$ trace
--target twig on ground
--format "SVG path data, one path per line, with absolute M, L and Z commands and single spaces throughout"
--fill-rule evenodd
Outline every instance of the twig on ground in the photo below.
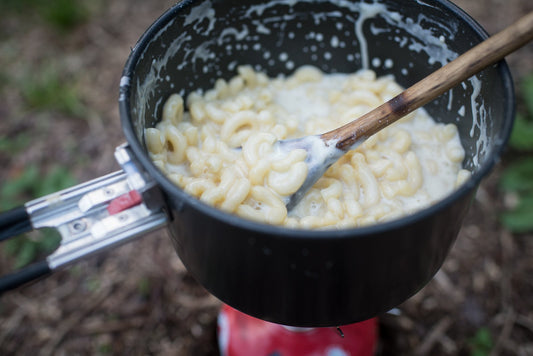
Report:
M 509 342 L 509 338 L 514 325 L 516 318 L 516 314 L 510 307 L 503 316 L 504 317 L 503 324 L 500 334 L 499 334 L 494 346 L 490 352 L 489 356 L 494 356 L 499 355 L 501 349 Z
M 4 341 L 15 331 L 17 326 L 19 325 L 26 315 L 23 309 L 16 309 L 14 313 L 4 322 L 0 323 L 1 327 L 0 326 L 1 331 L 0 336 L 0 345 L 3 345 Z
M 520 314 L 521 315 L 517 315 L 515 322 L 519 325 L 528 329 L 529 331 L 533 333 L 533 321 L 532 319 Z
M 186 308 L 193 310 L 208 308 L 216 308 L 220 307 L 221 303 L 217 298 L 210 294 L 203 297 L 195 297 L 184 295 L 179 295 L 177 298 L 178 303 Z
M 76 327 L 83 319 L 86 315 L 90 313 L 110 295 L 112 291 L 112 284 L 107 286 L 102 286 L 99 292 L 90 299 L 90 303 L 84 305 L 84 307 L 77 313 L 71 314 L 69 318 L 62 322 L 61 327 L 55 332 L 55 337 L 48 342 L 41 350 L 41 355 L 54 355 L 55 351 L 70 331 Z
M 82 325 L 79 329 L 78 332 L 79 335 L 89 335 L 104 334 L 108 333 L 117 332 L 129 329 L 135 329 L 140 327 L 144 325 L 146 321 L 143 315 L 142 317 L 132 318 L 128 318 L 124 320 L 110 320 L 112 321 L 95 320 L 94 322 Z
M 456 287 L 454 285 L 450 279 L 445 271 L 442 269 L 437 272 L 434 278 L 434 280 L 439 288 L 451 298 L 453 303 L 458 304 L 464 300 L 464 293 Z
M 425 339 L 416 349 L 414 353 L 416 356 L 428 355 L 436 343 L 441 342 L 448 328 L 454 323 L 450 317 L 444 317 L 436 324 L 428 334 Z M 447 343 L 452 340 L 448 339 L 446 341 Z

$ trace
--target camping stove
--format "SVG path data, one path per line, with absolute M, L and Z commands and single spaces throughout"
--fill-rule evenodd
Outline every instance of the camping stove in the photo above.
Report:
M 238 311 L 224 304 L 218 317 L 218 342 L 221 356 L 306 356 L 310 355 L 317 356 L 370 356 L 374 355 L 377 342 L 377 318 L 370 319 L 357 323 L 336 327 L 304 328 L 286 326 L 258 319 Z

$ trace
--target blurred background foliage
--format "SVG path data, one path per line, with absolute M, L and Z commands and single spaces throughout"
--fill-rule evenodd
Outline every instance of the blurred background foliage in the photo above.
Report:
M 121 69 L 130 48 L 148 25 L 174 1 L 111 0 L 0 0 L 0 94 L 3 98 L 0 113 L 0 210 L 5 210 L 109 171 L 113 146 L 121 136 L 115 96 Z M 188 331 L 201 323 L 202 309 L 194 304 L 200 292 L 182 269 L 179 278 L 172 264 L 175 257 L 172 247 L 161 243 L 161 251 L 157 250 L 157 240 L 143 242 L 149 251 L 140 256 L 134 247 L 132 256 L 101 261 L 91 260 L 93 270 L 86 271 L 81 263 L 64 272 L 71 277 L 60 289 L 52 276 L 47 282 L 61 290 L 58 296 L 44 285 L 47 296 L 27 290 L 24 299 L 44 310 L 60 300 L 67 316 L 76 322 L 85 318 L 74 314 L 80 310 L 80 296 L 88 300 L 96 294 L 108 289 L 112 315 L 104 308 L 85 311 L 92 321 L 99 318 L 104 321 L 92 329 L 93 337 L 84 344 L 83 334 L 70 339 L 56 332 L 63 324 L 61 310 L 58 317 L 27 312 L 22 323 L 4 300 L 0 304 L 0 322 L 16 320 L 12 330 L 0 330 L 0 350 L 4 350 L 2 341 L 13 339 L 11 351 L 19 349 L 20 340 L 32 340 L 34 351 L 49 342 L 53 349 L 60 348 L 63 341 L 69 347 L 96 345 L 92 350 L 98 354 L 110 354 L 126 350 L 127 343 L 146 348 L 145 354 L 157 354 L 148 350 L 168 345 L 177 354 L 175 343 L 187 345 L 215 343 L 212 337 L 197 338 Z M 504 300 L 509 286 L 504 283 L 508 267 L 500 241 L 488 241 L 481 235 L 475 251 L 491 252 L 490 243 L 496 244 L 494 256 L 487 254 L 475 259 L 451 258 L 448 291 L 439 284 L 413 303 L 416 311 L 410 313 L 404 308 L 404 320 L 391 328 L 399 336 L 395 355 L 413 355 L 413 345 L 422 344 L 435 335 L 432 328 L 440 316 L 453 318 L 455 326 L 444 332 L 464 355 L 479 356 L 498 354 L 505 328 L 496 322 L 499 316 L 528 316 L 524 305 L 513 304 L 514 310 L 505 309 L 514 301 Z M 511 68 L 516 81 L 517 105 L 516 123 L 506 152 L 496 171 L 498 195 L 491 206 L 505 229 L 516 237 L 529 237 L 533 229 L 533 73 L 523 73 L 523 64 Z M 59 236 L 54 230 L 39 230 L 0 244 L 2 271 L 16 269 L 41 258 L 57 247 Z M 474 281 L 485 280 L 486 289 L 478 291 L 467 290 L 469 304 L 479 296 L 476 313 L 493 313 L 476 325 L 463 323 L 464 314 L 474 313 L 465 306 L 435 305 L 439 295 L 456 295 L 452 285 L 471 276 Z M 460 5 L 486 14 L 485 23 L 501 30 L 501 24 L 494 18 L 507 15 L 492 8 L 494 4 L 510 8 L 506 2 L 485 0 L 474 2 L 463 0 Z M 529 291 L 527 249 L 521 259 L 511 261 L 524 275 L 513 275 L 511 280 L 521 282 L 517 289 Z M 125 330 L 97 336 L 108 322 L 126 326 Z M 128 334 L 128 323 L 141 314 L 141 325 L 132 339 Z M 495 276 L 495 283 L 475 268 L 478 259 L 480 265 Z M 525 327 L 515 327 L 509 337 L 528 334 L 526 319 Z M 516 238 L 511 252 L 518 254 L 525 243 Z M 208 323 L 215 325 L 216 309 L 209 309 Z M 185 299 L 176 297 L 178 286 Z M 434 305 L 429 318 L 425 308 Z M 532 62 L 526 55 L 520 64 Z M 474 238 L 463 238 L 469 244 L 474 244 Z M 401 354 L 398 345 L 403 345 L 407 351 Z M 520 296 L 527 300 L 530 295 L 516 292 Z M 131 269 L 138 269 L 136 273 L 123 273 Z M 496 263 L 499 270 L 489 267 Z
M 520 80 L 520 85 L 517 89 L 517 112 L 514 127 L 509 141 L 509 145 L 503 172 L 500 181 L 500 187 L 504 193 L 506 209 L 501 216 L 502 223 L 511 231 L 517 233 L 524 233 L 533 231 L 533 73 L 532 73 Z
M 100 1 L 66 0 L 3 0 L 0 3 L 0 10 L 5 14 L 11 14 L 25 17 L 29 20 L 36 19 L 53 28 L 58 31 L 66 32 L 86 22 L 90 17 L 92 12 Z
M 74 71 L 65 70 L 62 59 L 55 56 L 57 52 L 37 54 L 37 58 L 25 58 L 21 44 L 9 36 L 10 28 L 9 22 L 5 27 L 1 27 L 0 58 L 0 92 L 3 96 L 12 99 L 8 117 L 3 121 L 12 123 L 10 130 L 3 130 L 0 135 L 0 162 L 10 163 L 11 158 L 19 156 L 30 149 L 36 138 L 54 130 L 50 129 L 49 118 L 55 116 L 83 119 L 88 112 L 79 92 L 79 79 Z M 32 199 L 43 196 L 74 185 L 76 180 L 68 167 L 69 161 L 56 163 L 54 157 L 44 157 L 22 164 L 15 164 L 1 175 L 0 198 L 0 210 L 6 210 L 23 204 Z M 27 27 L 28 32 L 36 27 L 57 33 L 54 39 L 68 38 L 69 31 L 73 31 L 87 22 L 101 7 L 101 1 L 65 0 L 1 0 L 0 11 L 4 20 L 19 18 L 32 25 Z M 1 247 L 5 256 L 11 258 L 14 269 L 22 267 L 51 252 L 58 246 L 61 236 L 53 229 L 42 229 L 8 241 Z M 29 126 L 41 132 L 33 135 L 30 130 L 23 130 Z M 76 150 L 72 149 L 72 154 L 76 154 Z

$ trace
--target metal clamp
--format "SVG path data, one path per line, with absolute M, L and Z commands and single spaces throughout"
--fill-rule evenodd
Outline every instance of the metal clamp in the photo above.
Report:
M 62 237 L 59 248 L 47 258 L 48 265 L 52 270 L 72 262 L 80 258 L 103 250 L 165 226 L 168 220 L 164 210 L 163 198 L 160 190 L 152 178 L 142 173 L 135 161 L 129 147 L 125 144 L 116 148 L 115 157 L 121 166 L 122 170 L 26 203 L 25 207 L 29 215 L 33 228 L 52 227 L 57 229 Z

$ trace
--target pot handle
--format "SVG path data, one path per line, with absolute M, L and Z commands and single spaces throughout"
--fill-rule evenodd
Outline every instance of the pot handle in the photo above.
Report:
M 140 169 L 134 159 L 129 146 L 123 145 L 116 148 L 115 157 L 121 166 L 122 170 L 64 190 L 31 201 L 22 206 L 0 214 L 0 241 L 10 238 L 31 230 L 46 227 L 56 228 L 62 236 L 58 249 L 47 257 L 45 261 L 41 261 L 8 275 L 0 277 L 0 293 L 17 287 L 30 281 L 51 273 L 54 270 L 69 264 L 79 259 L 123 243 L 166 225 L 168 221 L 162 193 L 153 179 L 145 172 Z
M 21 207 L 14 208 L 6 212 L 0 214 L 0 242 L 14 236 L 27 232 L 31 231 L 33 229 L 31 223 L 30 218 L 26 210 L 23 206 L 19 206 Z
M 10 274 L 0 277 L 0 293 L 10 290 L 34 280 L 45 276 L 51 273 L 52 271 L 48 265 L 47 261 L 40 261 L 20 270 Z

